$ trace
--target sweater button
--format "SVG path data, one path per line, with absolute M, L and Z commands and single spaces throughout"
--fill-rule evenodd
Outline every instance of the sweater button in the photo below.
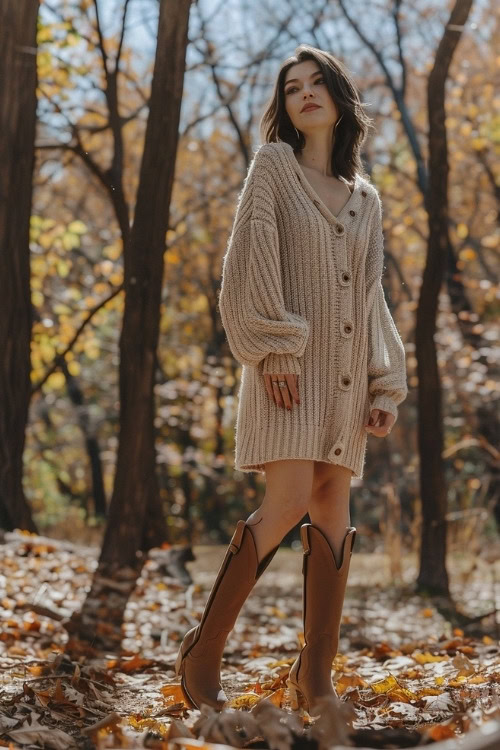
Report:
M 365 190 L 362 190 L 361 193 L 362 196 L 365 197 L 366 197 L 367 194 Z
M 343 234 L 344 230 L 344 229 L 341 225 L 337 225 L 336 228 L 339 234 Z
M 342 275 L 342 278 L 343 282 L 347 284 L 350 281 L 351 277 L 350 273 L 348 271 L 344 271 Z
M 337 456 L 341 454 L 341 448 L 337 448 L 334 452 Z
M 344 329 L 345 333 L 349 334 L 352 330 L 352 326 L 350 324 L 346 324 L 344 327 Z
M 338 384 L 341 390 L 349 390 L 351 386 L 352 382 L 352 375 L 348 372 L 341 374 L 339 372 L 338 380 Z
M 357 213 L 353 210 L 349 210 L 351 211 L 349 212 L 351 216 L 355 216 L 356 214 Z

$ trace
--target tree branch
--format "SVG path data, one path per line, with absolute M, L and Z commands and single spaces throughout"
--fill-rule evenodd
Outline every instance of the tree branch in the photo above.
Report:
M 113 292 L 92 308 L 87 316 L 82 322 L 69 343 L 63 351 L 55 356 L 52 364 L 42 378 L 36 384 L 32 386 L 31 395 L 40 390 L 52 373 L 56 371 L 68 353 L 72 348 L 87 325 L 92 319 L 97 312 L 101 309 L 123 289 L 123 284 L 113 290 Z

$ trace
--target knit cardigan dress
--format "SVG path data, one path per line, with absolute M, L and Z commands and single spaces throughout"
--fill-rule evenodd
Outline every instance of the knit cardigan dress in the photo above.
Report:
M 310 459 L 345 466 L 358 478 L 363 478 L 367 436 L 364 426 L 373 407 L 398 415 L 398 405 L 408 396 L 404 346 L 387 305 L 381 281 L 384 263 L 381 201 L 376 187 L 357 173 L 352 194 L 335 217 L 309 184 L 288 142 L 261 144 L 254 155 L 238 198 L 234 222 L 223 261 L 219 309 L 230 350 L 242 367 L 235 432 L 235 469 L 245 472 L 265 472 L 264 463 L 281 459 Z M 263 373 L 297 373 L 300 404 L 293 402 L 291 410 L 277 405 L 266 392 Z

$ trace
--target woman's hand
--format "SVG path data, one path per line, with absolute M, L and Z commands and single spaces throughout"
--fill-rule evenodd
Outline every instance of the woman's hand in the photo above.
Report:
M 396 419 L 393 415 L 387 412 L 378 409 L 371 410 L 369 421 L 365 426 L 366 431 L 370 434 L 372 434 L 378 437 L 384 437 L 389 434 Z
M 266 389 L 269 396 L 278 406 L 285 407 L 290 410 L 292 409 L 292 400 L 295 400 L 297 404 L 300 403 L 297 380 L 298 376 L 295 374 L 274 374 L 266 373 L 264 376 Z

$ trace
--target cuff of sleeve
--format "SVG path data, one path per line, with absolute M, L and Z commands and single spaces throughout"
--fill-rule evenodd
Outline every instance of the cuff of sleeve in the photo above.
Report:
M 393 399 L 388 396 L 384 395 L 378 395 L 373 399 L 371 403 L 370 410 L 374 409 L 378 409 L 391 413 L 397 420 L 398 414 L 398 408 L 396 404 Z
M 270 353 L 260 362 L 262 374 L 281 374 L 295 374 L 300 375 L 301 371 L 300 363 L 300 359 L 294 355 L 290 354 L 282 354 Z

